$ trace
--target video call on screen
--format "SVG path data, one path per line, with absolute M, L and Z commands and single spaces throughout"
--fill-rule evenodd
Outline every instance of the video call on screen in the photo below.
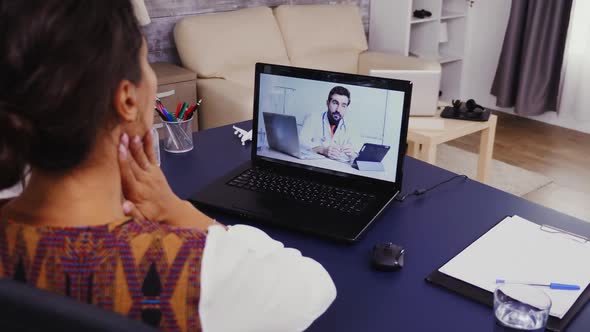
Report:
M 260 79 L 258 118 L 257 155 L 268 159 L 285 161 L 324 169 L 394 182 L 395 178 L 400 136 L 404 96 L 403 92 L 370 87 L 313 80 L 268 74 L 261 74 Z M 337 92 L 330 95 L 331 90 Z M 267 129 L 265 123 L 271 126 Z

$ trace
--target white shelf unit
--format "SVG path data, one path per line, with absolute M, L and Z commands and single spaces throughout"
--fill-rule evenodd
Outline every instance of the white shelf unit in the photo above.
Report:
M 410 23 L 413 24 L 425 23 L 426 22 L 438 21 L 439 19 L 438 17 L 432 18 L 433 17 L 427 18 L 417 18 L 413 17 Z
M 449 19 L 465 17 L 467 15 L 464 13 L 460 12 L 456 12 L 443 10 L 442 14 L 441 15 L 441 20 L 445 20 Z
M 369 49 L 375 51 L 389 52 L 409 56 L 413 56 L 440 62 L 442 70 L 440 89 L 442 93 L 440 99 L 446 101 L 461 98 L 461 81 L 465 48 L 468 6 L 468 2 L 464 0 L 371 0 L 369 32 Z M 433 13 L 430 17 L 420 19 L 413 16 L 414 11 L 424 9 Z M 447 41 L 441 42 L 441 30 L 446 26 Z

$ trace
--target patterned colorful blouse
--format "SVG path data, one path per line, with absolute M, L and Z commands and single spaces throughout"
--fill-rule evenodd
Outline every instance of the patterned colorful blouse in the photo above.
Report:
M 198 312 L 200 293 L 200 272 L 206 234 L 196 230 L 182 229 L 151 222 L 128 221 L 89 227 L 35 227 L 9 221 L 0 217 L 0 277 L 11 278 L 122 314 L 168 331 L 201 331 L 201 325 Z

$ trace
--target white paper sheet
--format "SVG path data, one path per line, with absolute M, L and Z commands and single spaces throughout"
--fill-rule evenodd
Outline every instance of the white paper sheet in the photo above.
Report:
M 514 280 L 536 282 L 552 282 L 579 285 L 581 289 L 577 291 L 565 290 L 554 290 L 547 287 L 539 287 L 552 299 L 551 315 L 561 319 L 573 304 L 590 282 L 590 243 L 580 243 L 579 238 L 563 233 L 552 233 L 541 230 L 541 226 L 520 217 L 515 216 L 506 218 L 438 270 L 443 273 L 491 292 L 496 288 L 496 279 Z

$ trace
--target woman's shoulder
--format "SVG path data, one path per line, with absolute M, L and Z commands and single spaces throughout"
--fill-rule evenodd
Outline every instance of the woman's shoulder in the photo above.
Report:
M 141 239 L 150 240 L 166 240 L 171 241 L 173 239 L 183 242 L 202 242 L 202 246 L 208 234 L 196 228 L 188 228 L 176 227 L 161 223 L 144 220 L 134 220 L 132 219 L 121 222 L 109 224 L 106 227 L 106 231 L 111 234 L 120 239 L 130 241 L 140 241 Z
M 75 238 L 82 236 L 89 236 L 98 240 L 102 238 L 117 242 L 127 242 L 134 244 L 151 243 L 155 241 L 165 241 L 169 243 L 180 243 L 191 242 L 191 246 L 204 247 L 207 234 L 199 229 L 193 228 L 185 228 L 175 227 L 160 223 L 144 220 L 138 220 L 130 219 L 93 226 L 86 226 L 82 224 L 78 226 L 48 226 L 30 225 L 6 218 L 0 215 L 0 232 L 4 233 L 29 235 L 35 238 L 40 239 L 49 236 L 56 239 Z

